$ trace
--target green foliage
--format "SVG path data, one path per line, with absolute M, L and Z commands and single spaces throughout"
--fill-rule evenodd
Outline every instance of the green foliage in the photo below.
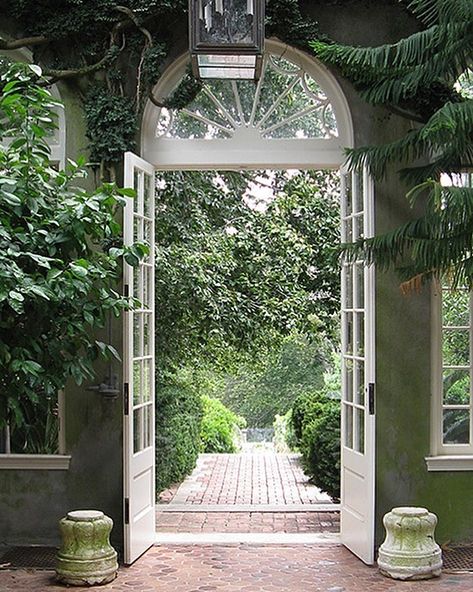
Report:
M 186 372 L 182 371 L 172 376 L 168 376 L 165 384 L 158 384 L 156 391 L 156 484 L 158 492 L 183 479 L 194 468 L 200 449 L 200 434 L 203 411 L 200 395 L 193 386 L 191 378 Z
M 78 383 L 93 376 L 92 362 L 99 356 L 118 356 L 110 345 L 94 341 L 92 335 L 95 329 L 103 327 L 109 314 L 119 315 L 130 304 L 110 287 L 119 281 L 122 256 L 128 252 L 121 247 L 121 228 L 114 218 L 124 201 L 115 185 L 105 185 L 90 193 L 75 186 L 76 180 L 85 176 L 85 170 L 71 161 L 63 172 L 55 170 L 50 163 L 50 153 L 46 140 L 55 128 L 53 110 L 56 106 L 48 91 L 38 84 L 40 71 L 36 66 L 18 64 L 10 67 L 1 79 L 0 112 L 0 138 L 15 138 L 0 148 L 0 428 L 8 421 L 13 430 L 31 416 L 31 407 L 43 397 L 53 398 L 71 376 Z
M 297 449 L 297 443 L 294 432 L 292 421 L 292 411 L 291 409 L 283 415 L 276 414 L 273 425 L 274 433 L 273 442 L 276 453 L 286 453 L 294 451 Z
M 236 375 L 227 375 L 225 390 L 220 396 L 223 402 L 232 409 L 244 415 L 250 427 L 271 427 L 276 414 L 284 414 L 290 409 L 301 392 L 320 389 L 323 385 L 323 375 L 330 360 L 331 345 L 323 333 L 315 333 L 309 337 L 298 334 L 294 334 L 284 339 L 280 347 L 268 353 L 262 362 L 255 367 L 254 364 L 241 364 Z
M 395 142 L 348 151 L 350 167 L 367 166 L 375 176 L 382 176 L 389 165 L 400 162 L 409 166 L 401 170 L 401 176 L 415 186 L 408 196 L 413 204 L 425 199 L 425 215 L 383 236 L 361 241 L 345 249 L 351 258 L 363 256 L 383 267 L 399 267 L 403 278 L 413 280 L 408 286 L 417 285 L 439 275 L 449 275 L 454 285 L 473 284 L 473 261 L 471 255 L 473 228 L 473 188 L 443 187 L 440 183 L 440 174 L 453 175 L 473 166 L 473 152 L 471 140 L 473 132 L 473 100 L 467 91 L 459 92 L 453 86 L 458 77 L 467 89 L 473 49 L 473 5 L 470 0 L 413 0 L 407 5 L 421 23 L 422 30 L 394 44 L 373 48 L 357 48 L 318 42 L 312 44 L 318 57 L 336 66 L 361 89 L 365 99 L 371 103 L 384 105 L 422 124 Z M 426 90 L 436 89 L 438 102 L 430 101 L 432 109 L 426 113 L 421 110 Z M 413 165 L 414 160 L 423 164 Z
M 293 404 L 291 418 L 293 433 L 293 438 L 302 456 L 302 462 L 305 472 L 310 478 L 312 482 L 336 500 L 340 495 L 340 397 L 341 387 L 338 363 L 334 364 L 331 371 L 324 376 L 324 387 L 319 390 L 306 391 L 300 395 Z
M 309 40 L 318 37 L 318 23 L 301 14 L 300 4 L 298 0 L 268 0 L 266 8 L 266 37 L 276 37 L 292 45 L 306 49 L 309 47 Z
M 280 344 L 281 336 L 289 335 L 295 328 L 311 334 L 318 316 L 327 326 L 338 307 L 339 282 L 336 262 L 329 258 L 330 242 L 334 248 L 338 240 L 338 203 L 324 174 L 301 173 L 292 179 L 273 179 L 275 196 L 263 212 L 247 205 L 247 190 L 257 178 L 257 174 L 213 173 L 191 173 L 166 173 L 158 180 L 156 237 L 157 243 L 156 306 L 158 318 L 157 355 L 161 367 L 169 367 L 206 356 L 214 359 L 231 350 L 250 352 L 256 357 L 260 351 L 266 352 L 272 343 Z
M 235 414 L 220 401 L 204 395 L 202 396 L 203 414 L 200 436 L 201 440 L 201 451 L 208 453 L 232 453 L 237 451 L 238 430 L 245 427 L 246 423 L 244 418 Z
M 98 163 L 102 161 L 113 162 L 120 160 L 126 151 L 133 151 L 135 147 L 135 136 L 137 129 L 137 122 L 135 110 L 133 103 L 129 98 L 111 94 L 105 87 L 94 87 L 87 96 L 84 107 L 87 125 L 87 136 L 91 143 L 91 158 L 93 162 Z
M 315 418 L 304 426 L 299 446 L 302 457 L 304 470 L 314 484 L 329 495 L 335 500 L 339 500 L 340 494 L 340 401 L 328 399 L 322 407 L 320 415 L 315 414 Z

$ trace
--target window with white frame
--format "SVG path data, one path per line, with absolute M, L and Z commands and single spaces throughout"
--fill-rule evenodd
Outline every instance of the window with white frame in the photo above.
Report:
M 35 403 L 30 400 L 18 402 L 25 423 L 16 428 L 11 424 L 0 429 L 0 469 L 68 469 L 70 457 L 65 454 L 65 444 L 64 421 L 65 411 L 64 394 L 62 391 L 52 396 L 40 395 Z M 65 163 L 66 126 L 64 109 L 57 107 L 57 130 L 47 139 L 51 151 L 50 158 L 52 165 L 59 167 L 63 167 Z M 23 50 L 16 50 L 0 56 L 0 62 L 24 61 L 31 62 L 32 58 L 30 52 Z M 60 94 L 57 86 L 53 85 L 50 89 L 52 96 L 60 102 Z M 12 139 L 4 138 L 0 145 L 7 145 Z
M 473 317 L 473 293 L 466 287 L 451 288 L 438 282 L 433 289 L 432 311 L 433 345 L 432 369 L 433 367 L 431 457 L 427 458 L 428 470 L 473 470 L 473 341 L 472 337 Z M 444 176 L 441 184 L 472 187 L 473 175 L 467 173 L 450 177 Z

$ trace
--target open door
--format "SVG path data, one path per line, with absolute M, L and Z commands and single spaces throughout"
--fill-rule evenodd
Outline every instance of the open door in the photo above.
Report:
M 131 153 L 125 153 L 125 187 L 136 189 L 136 199 L 128 198 L 124 214 L 124 239 L 126 246 L 136 242 L 145 243 L 149 246 L 149 253 L 140 263 L 138 267 L 131 267 L 125 263 L 124 268 L 125 293 L 139 301 L 140 305 L 132 311 L 125 313 L 124 340 L 124 494 L 124 562 L 129 565 L 155 543 L 155 368 L 154 335 L 155 316 L 154 309 L 154 210 L 155 192 L 154 167 Z
M 375 503 L 375 384 L 374 311 L 374 268 L 361 261 L 343 263 L 342 272 L 342 428 L 341 447 L 342 451 L 341 466 L 341 539 L 344 545 L 367 564 L 372 564 L 374 559 Z M 363 174 L 354 172 L 342 174 L 342 242 L 352 242 L 359 238 L 373 236 L 374 226 L 374 193 L 372 180 L 366 170 Z

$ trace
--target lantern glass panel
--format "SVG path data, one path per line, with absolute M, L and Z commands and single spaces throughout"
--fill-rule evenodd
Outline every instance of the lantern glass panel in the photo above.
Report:
M 254 0 L 198 0 L 198 35 L 197 44 L 208 46 L 226 46 L 230 45 L 249 46 L 254 46 L 256 42 L 255 13 Z

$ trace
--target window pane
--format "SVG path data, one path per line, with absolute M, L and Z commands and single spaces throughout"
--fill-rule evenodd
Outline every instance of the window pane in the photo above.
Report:
M 469 331 L 467 330 L 444 329 L 443 334 L 443 343 L 442 347 L 443 361 L 444 366 L 467 366 L 470 362 L 470 350 Z
M 469 370 L 449 369 L 445 369 L 443 373 L 443 401 L 445 405 L 468 405 L 470 402 L 470 374 Z
M 454 291 L 446 289 L 442 293 L 442 298 L 443 304 L 442 308 L 443 316 L 443 326 L 469 326 L 469 292 L 465 290 L 458 290 Z
M 144 350 L 143 355 L 147 356 L 151 354 L 151 341 L 153 337 L 151 323 L 152 319 L 151 314 L 143 314 L 144 319 L 143 334 Z
M 144 215 L 150 217 L 152 216 L 151 207 L 151 197 L 152 177 L 148 174 L 144 174 Z
M 139 190 L 139 180 L 140 176 L 139 171 L 135 169 L 134 174 L 134 188 L 136 192 L 136 196 L 134 198 L 134 211 L 138 213 L 139 207 L 139 200 L 138 196 Z
M 469 444 L 470 420 L 470 414 L 469 410 L 444 410 L 443 415 L 443 440 L 444 444 Z

